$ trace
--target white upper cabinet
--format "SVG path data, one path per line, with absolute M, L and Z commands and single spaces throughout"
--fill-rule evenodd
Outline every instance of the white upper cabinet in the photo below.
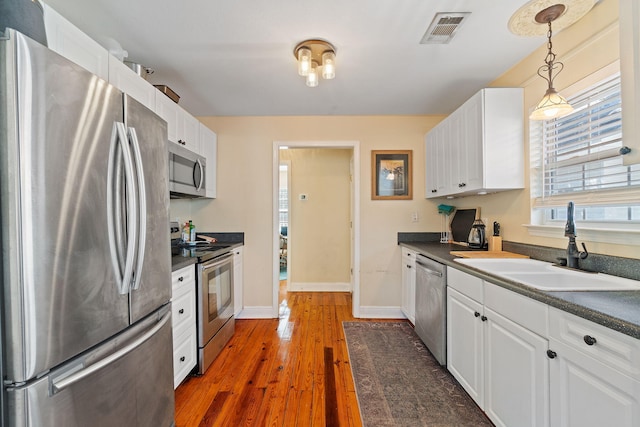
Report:
M 199 133 L 201 154 L 206 158 L 206 193 L 205 198 L 216 198 L 216 181 L 217 159 L 217 134 L 201 123 L 199 123 Z
M 155 98 L 157 89 L 123 63 L 113 56 L 109 55 L 109 82 L 116 87 L 141 103 L 151 110 L 155 110 Z
M 44 18 L 48 47 L 59 54 L 81 66 L 105 80 L 109 81 L 109 54 L 107 50 L 58 13 L 48 5 L 44 4 Z
M 524 188 L 524 143 L 523 92 L 521 88 L 486 88 L 477 93 L 427 134 L 425 151 L 426 155 L 426 198 L 467 195 Z
M 198 154 L 201 154 L 199 135 L 199 121 L 168 97 L 161 92 L 156 90 L 155 95 L 155 112 L 168 123 L 168 137 L 169 141 L 176 143 Z

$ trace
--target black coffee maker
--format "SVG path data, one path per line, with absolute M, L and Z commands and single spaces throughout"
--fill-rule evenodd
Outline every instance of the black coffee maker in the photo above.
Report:
M 485 225 L 482 220 L 478 218 L 473 222 L 468 238 L 468 247 L 476 249 L 483 249 L 486 245 L 487 241 L 486 238 Z

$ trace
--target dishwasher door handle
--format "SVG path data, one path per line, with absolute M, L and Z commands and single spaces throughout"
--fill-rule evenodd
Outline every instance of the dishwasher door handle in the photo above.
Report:
M 427 273 L 438 277 L 442 277 L 443 275 L 443 273 L 430 269 L 426 266 L 418 261 L 416 261 L 416 265 L 417 264 Z

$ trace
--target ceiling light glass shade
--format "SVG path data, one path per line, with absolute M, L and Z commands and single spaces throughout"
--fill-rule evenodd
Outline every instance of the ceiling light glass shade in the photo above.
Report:
M 333 79 L 335 76 L 335 53 L 332 51 L 328 51 L 323 53 L 322 58 L 322 75 L 324 79 Z
M 548 120 L 564 116 L 572 112 L 573 108 L 566 100 L 563 96 L 558 93 L 552 86 L 547 91 L 530 116 L 530 120 Z
M 314 87 L 318 86 L 318 80 L 319 80 L 317 64 L 313 61 L 307 75 L 306 84 L 309 87 Z
M 307 76 L 312 65 L 312 54 L 311 50 L 305 47 L 301 47 L 297 52 L 298 56 L 298 72 L 300 76 Z

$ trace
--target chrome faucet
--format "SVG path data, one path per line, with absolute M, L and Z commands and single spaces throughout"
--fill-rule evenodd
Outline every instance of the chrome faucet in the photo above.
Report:
M 570 201 L 567 208 L 567 222 L 566 222 L 564 235 L 569 238 L 569 241 L 567 249 L 567 267 L 572 268 L 579 269 L 579 259 L 583 259 L 587 258 L 588 254 L 585 244 L 582 242 L 583 252 L 579 251 L 575 240 L 576 236 L 574 216 L 574 203 Z

